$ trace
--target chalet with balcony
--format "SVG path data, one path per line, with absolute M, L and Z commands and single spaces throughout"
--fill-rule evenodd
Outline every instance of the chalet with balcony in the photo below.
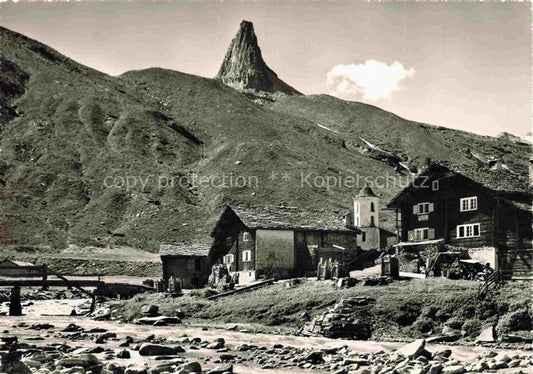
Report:
M 452 166 L 434 163 L 423 172 L 408 186 L 389 202 L 388 207 L 396 212 L 396 228 L 400 246 L 442 243 L 455 247 L 470 248 L 478 248 L 489 247 L 494 249 L 495 257 L 495 266 L 500 268 L 505 276 L 517 278 L 532 278 L 532 231 L 531 196 L 526 183 L 506 170 L 489 170 L 463 166 Z

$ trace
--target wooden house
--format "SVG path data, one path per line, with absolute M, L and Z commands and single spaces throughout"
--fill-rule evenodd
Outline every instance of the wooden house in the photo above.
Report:
M 495 257 L 494 261 L 495 267 L 500 268 L 506 278 L 531 278 L 533 274 L 531 196 L 526 182 L 506 170 L 494 169 L 493 170 L 463 166 L 452 166 L 435 163 L 430 166 L 388 203 L 388 207 L 396 212 L 396 229 L 400 246 L 441 243 L 456 247 L 469 248 L 493 248 Z
M 281 277 L 315 275 L 319 263 L 331 262 L 336 263 L 348 271 L 358 254 L 357 241 L 358 230 L 345 219 L 330 212 L 305 210 L 294 207 L 282 206 L 250 207 L 231 205 L 224 210 L 211 234 L 213 238 L 213 246 L 210 254 L 213 262 L 218 261 L 223 263 L 233 272 L 238 272 L 241 284 L 254 280 L 261 275 Z
M 166 282 L 171 277 L 177 278 L 181 279 L 183 288 L 195 288 L 203 286 L 207 281 L 211 268 L 211 264 L 208 256 L 210 247 L 209 245 L 199 244 L 162 244 L 159 249 L 159 254 L 161 258 L 163 271 L 163 278 Z

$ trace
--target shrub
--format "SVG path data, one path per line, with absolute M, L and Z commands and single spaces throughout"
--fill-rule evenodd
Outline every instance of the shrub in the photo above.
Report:
M 403 305 L 400 310 L 393 314 L 392 319 L 401 326 L 408 326 L 414 323 L 421 313 L 421 308 L 419 304 L 415 303 L 410 303 L 408 302 Z
M 420 317 L 413 323 L 412 328 L 422 333 L 427 333 L 433 330 L 433 327 L 434 323 L 430 318 L 424 317 Z
M 477 319 L 473 318 L 474 319 L 469 319 L 464 322 L 461 328 L 461 329 L 464 333 L 465 336 L 476 336 L 480 333 L 482 326 L 481 322 Z
M 448 326 L 454 329 L 458 329 L 457 330 L 461 329 L 464 323 L 464 321 L 462 318 L 456 317 L 452 317 L 446 322 L 446 326 Z
M 528 330 L 528 331 L 532 329 L 532 322 L 531 317 L 526 309 L 522 309 L 509 313 L 500 318 L 496 330 L 499 336 L 506 334 L 510 332 L 524 330 Z
M 439 312 L 439 308 L 435 306 L 431 305 L 432 306 L 427 306 L 423 308 L 421 313 L 421 317 L 424 317 L 432 319 L 436 317 L 437 313 Z

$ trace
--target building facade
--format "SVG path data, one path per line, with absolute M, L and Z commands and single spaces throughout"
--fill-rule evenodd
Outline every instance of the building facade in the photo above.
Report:
M 520 261 L 512 266 L 506 265 L 503 270 L 527 276 L 531 276 L 531 250 L 532 246 L 531 209 L 531 198 L 527 191 L 519 191 L 511 187 L 493 189 L 493 175 L 488 175 L 484 171 L 467 169 L 459 171 L 440 164 L 433 164 L 416 178 L 412 183 L 391 200 L 387 207 L 396 211 L 397 234 L 401 245 L 420 242 L 438 241 L 455 247 L 470 248 L 489 247 L 494 249 L 496 267 L 511 251 L 520 251 L 524 258 L 520 266 Z M 520 267 L 516 269 L 511 269 L 515 265 Z
M 163 274 L 163 279 L 166 283 L 172 277 L 181 280 L 182 288 L 196 288 L 201 287 L 206 284 L 208 278 L 211 270 L 211 265 L 209 257 L 209 252 L 210 246 L 201 244 L 164 244 L 160 245 L 159 252 L 162 264 Z
M 283 278 L 291 276 L 316 275 L 318 265 L 327 263 L 347 271 L 356 259 L 358 254 L 357 241 L 358 230 L 352 226 L 348 227 L 342 218 L 326 212 L 303 211 L 294 207 L 278 206 L 256 207 L 228 206 L 221 215 L 212 233 L 214 243 L 211 252 L 212 261 L 219 261 L 225 264 L 231 272 L 238 272 L 241 282 L 251 281 L 260 276 L 271 276 Z

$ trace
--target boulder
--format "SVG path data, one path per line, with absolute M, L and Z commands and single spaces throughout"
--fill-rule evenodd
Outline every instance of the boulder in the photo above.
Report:
M 475 340 L 476 342 L 481 343 L 492 343 L 496 342 L 495 333 L 495 329 L 491 326 L 482 330 L 478 337 Z
M 465 369 L 463 365 L 455 364 L 457 365 L 452 365 L 444 367 L 442 371 L 442 374 L 461 374 L 465 372 Z
M 58 365 L 68 368 L 79 366 L 85 369 L 92 368 L 102 365 L 102 362 L 95 356 L 91 354 L 80 354 L 61 359 L 58 361 Z
M 233 365 L 229 364 L 230 365 L 221 366 L 211 370 L 207 371 L 207 374 L 218 374 L 233 373 Z
M 186 363 L 178 367 L 177 372 L 180 374 L 198 373 L 202 373 L 202 368 L 200 364 L 200 363 L 193 361 L 195 362 L 192 362 Z
M 125 369 L 124 374 L 147 374 L 149 368 L 140 366 L 135 366 L 133 367 L 129 367 Z
M 424 352 L 425 348 L 426 341 L 423 339 L 419 339 L 412 342 L 397 350 L 396 349 L 396 353 L 405 357 L 410 358 L 415 358 L 419 356 Z
M 131 358 L 131 355 L 129 351 L 125 349 L 120 351 L 116 354 L 117 359 L 118 358 L 123 359 L 127 359 Z
M 154 305 L 144 305 L 141 309 L 141 314 L 145 316 L 156 316 L 160 314 L 158 312 L 159 310 L 158 306 Z
M 1 359 L 0 372 L 7 374 L 33 374 L 29 367 L 24 364 L 24 363 L 20 361 L 20 352 L 11 352 L 13 353 L 8 353 L 4 355 Z
M 225 340 L 223 338 L 219 338 L 217 339 L 211 343 L 207 345 L 207 348 L 210 349 L 218 349 L 223 348 L 225 344 Z
M 310 353 L 305 357 L 304 361 L 307 362 L 314 364 L 324 363 L 323 354 L 323 352 L 321 351 L 315 351 Z
M 149 343 L 145 343 L 140 346 L 139 353 L 142 356 L 156 356 L 173 355 L 185 351 L 181 347 L 177 346 L 169 346 Z

